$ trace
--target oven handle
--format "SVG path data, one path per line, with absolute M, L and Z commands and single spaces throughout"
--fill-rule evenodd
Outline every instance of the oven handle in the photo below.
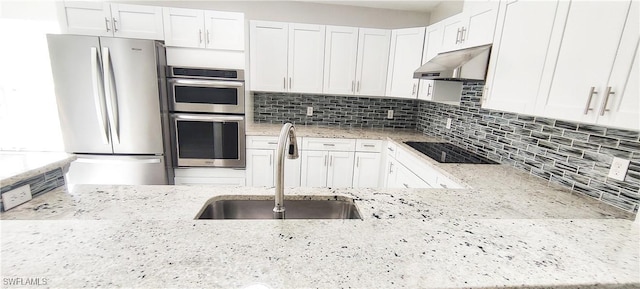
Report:
M 241 87 L 245 84 L 243 82 L 227 81 L 220 81 L 204 80 L 182 79 L 169 79 L 169 83 L 175 84 L 192 85 L 196 85 L 212 87 Z
M 184 115 L 186 114 L 177 115 L 177 114 L 173 116 L 177 119 L 186 120 L 193 120 L 214 121 L 243 121 L 245 117 L 241 116 L 221 116 L 199 115 Z

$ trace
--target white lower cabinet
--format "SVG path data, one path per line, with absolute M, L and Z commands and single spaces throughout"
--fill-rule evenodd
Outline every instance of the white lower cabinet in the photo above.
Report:
M 301 175 L 301 187 L 351 187 L 353 182 L 353 172 L 354 152 L 324 151 L 301 151 L 302 162 Z
M 246 154 L 247 158 L 247 186 L 262 186 L 271 187 L 275 186 L 275 179 L 276 155 L 275 150 L 269 149 L 248 149 Z M 285 187 L 295 187 L 300 186 L 300 158 L 296 159 L 289 159 L 285 158 L 284 177 L 285 183 Z
M 382 186 L 383 184 L 381 177 L 381 153 L 377 152 L 355 152 L 355 163 L 353 177 L 353 188 L 377 188 Z
M 395 187 L 404 188 L 433 188 L 428 183 L 424 181 L 410 170 L 403 165 L 398 163 L 396 177 L 394 183 Z

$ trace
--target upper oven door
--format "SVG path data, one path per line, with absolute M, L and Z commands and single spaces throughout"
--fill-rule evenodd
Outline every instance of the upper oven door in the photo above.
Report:
M 238 81 L 204 80 L 188 79 L 173 78 L 168 80 L 169 86 L 169 91 L 174 111 L 189 112 L 228 113 L 244 114 L 244 82 Z

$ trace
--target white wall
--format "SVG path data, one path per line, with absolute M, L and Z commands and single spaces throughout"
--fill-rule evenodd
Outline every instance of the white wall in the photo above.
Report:
M 112 2 L 171 7 L 240 12 L 245 13 L 245 20 L 260 20 L 305 23 L 350 26 L 374 28 L 399 28 L 425 26 L 429 24 L 429 13 L 370 8 L 350 6 L 288 1 L 156 1 L 116 1 Z
M 463 12 L 463 6 L 464 2 L 461 0 L 449 0 L 441 3 L 431 12 L 430 17 L 430 24 L 432 24 L 459 13 Z

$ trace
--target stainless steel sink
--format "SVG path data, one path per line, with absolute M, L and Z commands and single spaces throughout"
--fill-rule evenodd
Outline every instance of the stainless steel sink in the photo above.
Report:
M 221 197 L 215 198 L 207 202 L 195 219 L 274 219 L 274 201 L 273 197 L 263 196 L 252 197 L 242 196 L 248 199 L 227 198 Z M 343 197 L 323 197 L 313 196 L 315 199 L 291 200 L 285 199 L 284 204 L 286 209 L 285 214 L 285 219 L 361 219 L 360 213 L 352 199 Z

